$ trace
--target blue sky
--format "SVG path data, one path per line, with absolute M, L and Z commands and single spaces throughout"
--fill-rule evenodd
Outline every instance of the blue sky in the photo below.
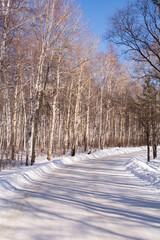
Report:
M 80 5 L 84 12 L 84 15 L 90 20 L 89 23 L 90 28 L 93 33 L 98 35 L 102 38 L 104 36 L 107 25 L 108 20 L 116 11 L 117 10 L 124 7 L 127 3 L 130 0 L 78 0 L 79 3 L 80 1 Z M 106 43 L 103 41 L 102 41 L 99 49 L 105 51 L 106 47 Z

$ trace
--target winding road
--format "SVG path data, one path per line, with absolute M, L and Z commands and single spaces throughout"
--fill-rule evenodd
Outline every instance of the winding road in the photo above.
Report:
M 80 162 L 55 171 L 45 178 L 26 189 L 20 191 L 20 197 L 13 199 L 8 199 L 4 213 L 0 217 L 3 217 L 3 224 L 0 228 L 0 239 L 3 240 L 112 240 L 116 239 L 139 240 L 160 240 L 160 197 L 157 192 L 152 190 L 142 182 L 129 173 L 126 173 L 124 166 L 126 161 L 138 153 L 131 153 L 117 156 L 107 156 L 102 158 Z

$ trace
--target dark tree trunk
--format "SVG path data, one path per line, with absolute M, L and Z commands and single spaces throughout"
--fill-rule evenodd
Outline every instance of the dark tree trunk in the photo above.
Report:
M 87 142 L 86 135 L 84 135 L 84 152 L 88 151 L 87 150 Z
M 154 160 L 157 156 L 157 145 L 155 144 L 153 144 L 153 158 Z
M 75 146 L 73 146 L 71 150 L 71 156 L 75 156 Z
M 147 162 L 150 162 L 150 135 L 148 131 L 147 132 L 146 136 L 147 144 Z

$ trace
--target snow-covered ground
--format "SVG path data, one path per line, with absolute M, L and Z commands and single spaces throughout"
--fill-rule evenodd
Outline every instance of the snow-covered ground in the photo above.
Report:
M 146 164 L 146 147 L 139 148 L 113 148 L 95 152 L 91 154 L 79 154 L 74 157 L 66 156 L 61 157 L 48 162 L 44 156 L 39 157 L 34 166 L 22 167 L 17 169 L 7 170 L 0 173 L 0 239 L 5 240 L 42 240 L 46 239 L 65 240 L 79 240 L 83 239 L 88 240 L 110 239 L 117 240 L 128 239 L 151 240 L 159 240 L 159 224 L 160 220 L 159 215 L 159 193 L 160 159 Z
M 143 180 L 145 184 L 146 184 L 150 187 L 154 187 L 152 188 L 155 189 L 160 192 L 160 150 L 158 153 L 158 158 L 154 159 L 152 157 L 150 162 L 146 162 L 146 154 L 142 154 L 137 156 L 132 159 L 131 159 L 125 164 L 126 170 L 130 172 L 141 180 Z
M 31 184 L 37 180 L 38 180 L 50 173 L 54 171 L 55 169 L 65 167 L 65 165 L 71 164 L 77 162 L 84 160 L 95 159 L 100 157 L 117 155 L 121 154 L 134 152 L 138 154 L 139 151 L 146 149 L 146 147 L 130 147 L 126 148 L 111 148 L 97 151 L 90 154 L 82 153 L 84 154 L 78 154 L 74 157 L 68 156 L 61 156 L 63 157 L 52 159 L 49 163 L 45 157 L 38 157 L 34 166 L 25 167 L 21 167 L 17 169 L 5 170 L 0 173 L 0 197 L 5 197 L 10 196 L 15 193 L 17 189 L 20 189 L 29 184 Z M 133 174 L 137 177 L 141 179 L 146 181 L 155 188 L 159 190 L 160 188 L 160 157 L 155 160 L 151 160 L 151 164 L 146 162 L 146 154 L 141 154 L 132 159 L 127 162 L 125 166 L 127 171 L 131 172 Z

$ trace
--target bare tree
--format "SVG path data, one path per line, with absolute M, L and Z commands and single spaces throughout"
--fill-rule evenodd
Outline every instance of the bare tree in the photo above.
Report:
M 145 104 L 141 112 L 144 100 L 148 99 L 150 105 L 146 104 L 150 110 L 148 116 L 152 116 L 149 120 L 149 141 L 156 148 L 159 125 L 159 95 L 150 94 L 146 95 L 147 91 L 142 91 L 142 86 L 138 86 L 143 96 L 137 97 L 136 90 L 130 87 L 133 80 L 126 70 L 128 66 L 120 62 L 115 51 L 111 45 L 107 53 L 98 53 L 97 48 L 97 40 L 89 31 L 87 26 L 82 17 L 82 13 L 75 0 L 35 0 L 31 1 L 19 0 L 0 0 L 0 44 L 0 149 L 1 159 L 10 158 L 15 162 L 21 154 L 26 154 L 26 165 L 34 164 L 36 155 L 41 151 L 47 155 L 49 161 L 52 155 L 60 155 L 70 149 L 72 157 L 79 148 L 89 152 L 94 148 L 103 148 L 107 146 L 126 146 L 143 144 L 146 136 L 147 124 L 140 119 L 145 119 Z M 155 80 L 159 78 L 159 42 L 158 12 L 153 16 L 153 10 L 157 11 L 157 6 L 146 0 L 131 5 L 133 12 L 128 9 L 119 13 L 120 18 L 112 18 L 116 27 L 111 38 L 117 40 L 120 36 L 119 43 L 128 46 L 128 53 L 133 52 L 133 59 L 143 64 L 143 69 L 140 65 L 138 75 L 142 75 L 147 79 Z M 137 107 L 131 108 L 130 100 L 132 95 L 136 96 L 134 100 Z M 135 23 L 135 16 L 139 16 L 142 20 Z M 139 28 L 143 22 L 145 27 Z M 0 169 L 3 164 L 0 159 Z M 153 84 L 151 89 L 154 94 Z M 142 43 L 143 35 L 145 38 Z
M 160 17 L 157 11 L 157 6 L 153 4 L 150 0 L 141 0 L 130 4 L 123 9 L 118 11 L 111 19 L 111 27 L 106 36 L 106 40 L 110 40 L 116 44 L 124 47 L 123 52 L 128 54 L 134 61 L 143 62 L 148 62 L 150 66 L 148 72 L 156 77 L 159 72 L 160 74 L 160 50 L 159 52 L 160 44 L 160 30 L 159 25 L 160 21 Z
M 63 67 L 62 60 L 65 61 L 65 52 L 66 54 L 68 48 L 71 47 L 71 44 L 74 40 L 76 34 L 80 31 L 80 27 L 82 24 L 81 13 L 79 9 L 74 5 L 71 5 L 71 3 L 69 0 L 68 4 L 63 6 L 65 8 L 64 11 L 63 15 L 61 16 L 63 20 L 59 26 L 59 33 L 56 46 L 57 50 L 57 52 L 56 53 L 55 49 L 51 50 L 55 52 L 56 60 L 56 84 L 53 95 L 52 108 L 52 113 L 51 126 L 50 133 L 48 150 L 47 159 L 49 160 L 51 159 L 52 147 L 53 144 L 55 123 L 56 115 L 57 101 L 60 89 L 60 80 L 61 76 L 65 70 L 65 67 L 63 71 L 62 65 Z M 72 20 L 74 17 L 74 23 Z M 65 136 L 66 138 L 66 133 Z
M 159 117 L 158 110 L 158 105 L 159 105 L 157 101 L 158 91 L 152 82 L 150 78 L 146 78 L 143 84 L 143 82 L 142 81 L 141 87 L 138 92 L 137 91 L 135 98 L 132 94 L 131 100 L 132 98 L 132 104 L 131 108 L 136 114 L 141 123 L 143 128 L 144 128 L 145 136 L 147 148 L 147 161 L 150 162 L 150 146 L 152 142 L 153 150 L 153 155 L 154 159 L 156 156 L 157 138 L 158 130 L 157 126 Z

